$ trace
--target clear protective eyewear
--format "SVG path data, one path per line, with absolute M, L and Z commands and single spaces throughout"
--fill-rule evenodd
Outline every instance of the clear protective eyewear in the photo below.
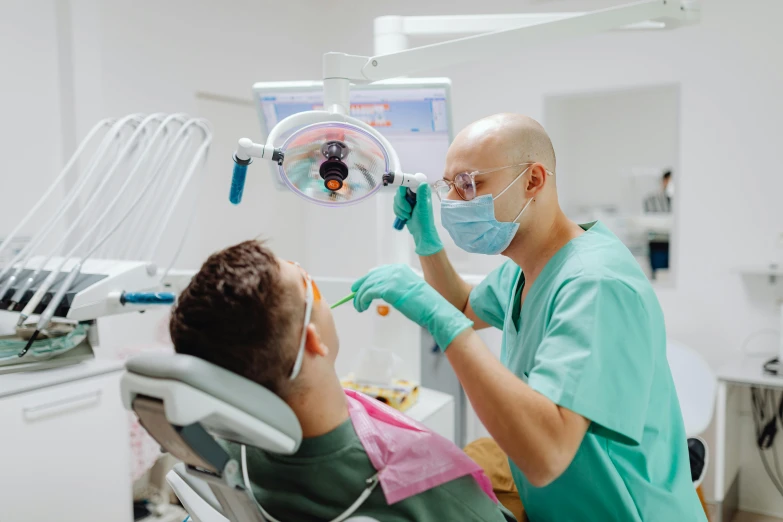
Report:
M 302 364 L 307 333 L 307 327 L 310 323 L 312 313 L 313 303 L 321 300 L 321 295 L 317 286 L 308 273 L 296 262 L 287 261 L 291 264 L 294 265 L 300 270 L 305 288 L 305 312 L 303 328 L 297 355 L 289 380 L 294 380 L 300 373 Z
M 448 199 L 448 195 L 453 188 L 463 201 L 470 201 L 476 197 L 476 184 L 475 180 L 476 176 L 487 174 L 514 167 L 534 165 L 537 162 L 527 162 L 523 163 L 515 164 L 479 171 L 457 173 L 453 181 L 445 179 L 438 180 L 432 184 L 432 188 L 436 193 L 440 201 Z M 546 170 L 547 174 L 553 175 L 552 171 Z

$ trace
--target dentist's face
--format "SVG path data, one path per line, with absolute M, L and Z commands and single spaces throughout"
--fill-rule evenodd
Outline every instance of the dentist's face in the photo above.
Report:
M 514 182 L 519 175 L 527 166 L 504 167 L 515 163 L 515 159 L 510 155 L 504 142 L 497 134 L 494 123 L 482 121 L 475 123 L 458 134 L 447 152 L 444 179 L 451 181 L 460 173 L 468 173 L 499 169 L 485 174 L 475 175 L 476 197 L 488 194 L 494 198 L 508 187 L 508 191 L 494 201 L 495 217 L 502 222 L 511 222 L 527 199 L 526 190 L 529 171 Z M 448 199 L 461 199 L 453 188 L 448 195 Z

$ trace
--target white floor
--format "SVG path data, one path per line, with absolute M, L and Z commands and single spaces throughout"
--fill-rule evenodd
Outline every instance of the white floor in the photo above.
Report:
M 783 522 L 783 520 L 775 517 L 771 517 L 767 516 L 741 512 L 738 513 L 733 522 Z

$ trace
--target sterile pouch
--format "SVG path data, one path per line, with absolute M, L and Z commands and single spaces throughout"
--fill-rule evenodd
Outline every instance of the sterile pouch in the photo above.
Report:
M 349 412 L 355 430 L 374 468 L 378 471 L 379 481 L 387 502 L 390 505 L 461 477 L 471 475 L 482 489 L 494 502 L 498 502 L 490 481 L 479 466 L 454 444 L 445 438 L 431 431 L 407 416 L 373 399 L 353 390 L 345 389 Z
M 35 341 L 27 354 L 21 358 L 17 356 L 25 347 L 28 341 L 16 335 L 8 336 L 0 336 L 0 366 L 44 360 L 60 355 L 78 346 L 87 338 L 88 330 L 88 325 L 80 324 L 67 334 L 61 336 Z

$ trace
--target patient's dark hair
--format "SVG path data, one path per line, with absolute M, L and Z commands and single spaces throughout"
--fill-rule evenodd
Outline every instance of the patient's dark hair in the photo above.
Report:
M 294 344 L 295 324 L 301 324 L 304 309 L 291 288 L 286 288 L 277 259 L 260 241 L 247 241 L 211 255 L 181 294 L 171 314 L 170 335 L 177 353 L 192 355 L 224 368 L 262 385 L 279 395 L 285 395 L 289 375 L 293 367 L 297 353 Z

